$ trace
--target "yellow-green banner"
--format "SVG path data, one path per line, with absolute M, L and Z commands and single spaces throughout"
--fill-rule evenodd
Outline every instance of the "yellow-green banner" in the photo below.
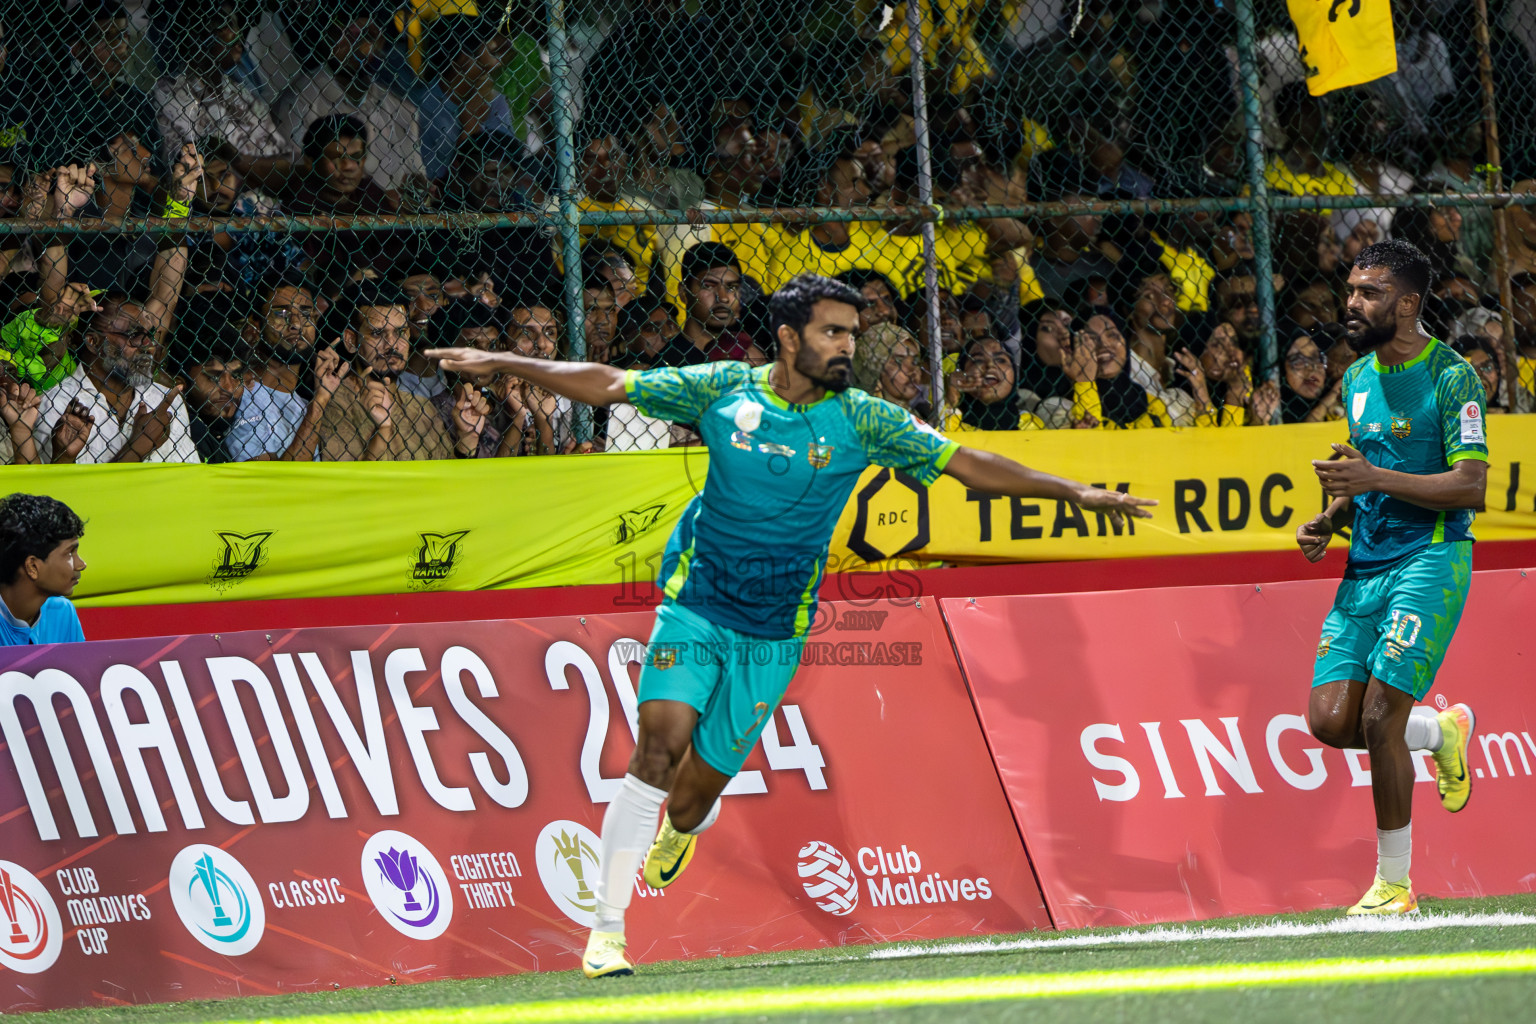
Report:
M 1331 443 L 1347 440 L 1342 423 L 1235 429 L 1144 430 L 1131 432 L 1039 431 L 958 435 L 962 443 L 995 451 L 1037 468 L 1159 500 L 1153 518 L 1116 531 L 1107 520 L 1065 502 L 1002 498 L 970 491 L 946 476 L 929 491 L 890 471 L 869 470 L 842 515 L 832 549 L 869 562 L 896 557 L 965 562 L 1069 560 L 1285 549 L 1294 547 L 1297 525 L 1326 506 L 1310 461 L 1329 457 Z M 1479 515 L 1473 533 L 1480 540 L 1536 538 L 1536 465 L 1527 464 L 1522 480 L 1520 462 L 1536 462 L 1536 416 L 1490 417 L 1488 432 L 1492 455 L 1485 513 Z
M 79 593 L 84 605 L 128 605 L 634 582 L 651 579 L 668 535 L 708 471 L 702 448 L 655 452 L 455 462 L 22 467 L 5 469 L 3 490 L 53 494 L 88 519 L 84 553 L 90 564 Z M 1120 529 L 1067 503 L 974 494 L 947 477 L 929 491 L 888 470 L 867 470 L 841 518 L 832 546 L 831 570 L 857 569 L 899 556 L 916 560 L 966 562 L 1090 559 L 1290 548 L 1298 523 L 1324 505 L 1310 465 L 1344 435 L 1339 424 L 1225 430 L 1077 431 L 964 434 L 963 443 L 1004 453 L 1037 468 L 1159 499 L 1154 519 Z M 1478 539 L 1536 539 L 1536 467 L 1519 465 L 1536 459 L 1536 417 L 1497 417 L 1488 424 L 1493 458 L 1486 512 L 1475 525 Z

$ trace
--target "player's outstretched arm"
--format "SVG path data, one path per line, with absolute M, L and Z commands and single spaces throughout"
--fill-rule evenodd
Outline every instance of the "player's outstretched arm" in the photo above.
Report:
M 997 453 L 961 446 L 951 458 L 943 471 L 971 489 L 1004 496 L 1043 498 L 1074 501 L 1081 508 L 1106 513 L 1118 525 L 1126 515 L 1141 518 L 1151 518 L 1149 507 L 1157 505 L 1157 501 L 1091 486 L 1031 469 Z
M 1378 491 L 1403 501 L 1434 511 L 1449 511 L 1467 509 L 1482 510 L 1485 503 L 1488 463 L 1482 458 L 1463 458 L 1445 472 L 1423 475 L 1399 472 L 1374 466 L 1358 451 L 1346 444 L 1334 443 L 1332 447 L 1337 457 L 1328 461 L 1314 460 L 1312 464 L 1326 494 L 1332 497 L 1351 497 L 1373 491 Z
M 438 361 L 444 369 L 454 372 L 490 373 L 499 372 L 510 373 L 548 391 L 588 405 L 604 406 L 627 401 L 623 371 L 605 364 L 585 362 L 573 362 L 533 358 L 511 353 L 494 353 L 472 348 L 434 348 L 423 352 L 427 357 Z

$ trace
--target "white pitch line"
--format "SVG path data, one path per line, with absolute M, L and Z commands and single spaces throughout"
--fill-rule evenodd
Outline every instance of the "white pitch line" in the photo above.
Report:
M 1499 912 L 1471 914 L 1420 914 L 1391 917 L 1344 917 L 1321 923 L 1280 923 L 1223 928 L 1217 927 L 1161 926 L 1144 930 L 1088 935 L 1069 935 L 1047 939 L 1023 939 L 1000 942 L 977 941 L 930 946 L 905 945 L 873 950 L 860 956 L 846 958 L 871 960 L 1044 949 L 1167 943 L 1183 943 L 1213 940 L 1266 938 L 1289 938 L 1341 934 L 1419 931 L 1442 928 L 1482 928 L 1536 925 L 1536 915 Z
M 1160 926 L 1143 930 L 1086 935 L 1062 935 L 1055 938 L 954 942 L 938 945 L 904 945 L 814 958 L 774 960 L 740 965 L 742 969 L 769 968 L 847 962 L 1066 948 L 1102 947 L 1162 943 L 1187 943 L 1213 940 L 1302 937 L 1339 934 L 1410 932 L 1444 928 L 1486 928 L 1536 925 L 1536 915 L 1512 913 L 1440 914 L 1421 912 L 1415 915 L 1392 917 L 1344 917 L 1316 924 L 1282 923 L 1228 927 Z

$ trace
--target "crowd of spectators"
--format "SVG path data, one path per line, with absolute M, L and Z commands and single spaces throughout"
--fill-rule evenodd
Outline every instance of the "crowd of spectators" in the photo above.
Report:
M 1274 217 L 1279 366 L 1262 366 L 1252 221 L 1246 212 L 1085 213 L 1091 200 L 1235 197 L 1248 187 L 1230 11 L 1208 0 L 1085 1 L 1080 29 L 1069 31 L 1077 5 L 1050 0 L 923 0 L 935 201 L 948 209 L 1056 203 L 1049 217 L 944 218 L 935 229 L 940 336 L 928 338 L 922 223 L 903 209 L 916 202 L 919 174 L 904 15 L 881 2 L 713 5 L 609 0 L 570 5 L 579 209 L 639 217 L 581 226 L 585 357 L 633 368 L 774 357 L 764 297 L 803 271 L 842 277 L 867 296 L 856 360 L 856 384 L 953 430 L 1215 428 L 1341 419 L 1340 378 L 1353 356 L 1340 326 L 1347 269 L 1361 247 L 1389 236 L 1414 242 L 1436 266 L 1425 325 L 1479 368 L 1493 413 L 1536 409 L 1536 216 L 1525 206 L 1508 213 L 1516 364 L 1505 357 L 1489 210 L 1473 206 L 1338 208 Z M 697 444 L 689 426 L 650 420 L 627 407 L 592 410 L 593 441 L 583 441 L 571 403 L 512 378 L 443 375 L 420 353 L 450 344 L 568 359 L 556 210 L 554 106 L 542 2 L 340 0 L 329 5 L 229 0 L 43 0 L 0 14 L 0 218 L 50 222 L 60 229 L 0 234 L 0 462 L 451 459 Z M 1467 4 L 1398 0 L 1399 73 L 1368 85 L 1311 98 L 1289 24 L 1277 20 L 1260 45 L 1266 181 L 1272 193 L 1329 196 L 1479 191 L 1484 129 Z M 1492 3 L 1505 175 L 1516 191 L 1536 190 L 1536 60 L 1503 4 Z M 790 211 L 777 222 L 719 223 L 691 214 L 772 206 Z M 931 387 L 929 341 L 942 347 L 942 388 Z M 840 221 L 796 212 L 815 205 L 864 218 Z

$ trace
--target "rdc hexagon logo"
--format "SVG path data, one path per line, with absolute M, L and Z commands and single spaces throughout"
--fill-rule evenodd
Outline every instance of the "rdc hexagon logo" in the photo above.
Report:
M 839 850 L 825 842 L 813 841 L 799 851 L 798 873 L 805 891 L 820 909 L 836 916 L 844 916 L 856 909 L 859 899 L 858 882 L 852 865 Z

